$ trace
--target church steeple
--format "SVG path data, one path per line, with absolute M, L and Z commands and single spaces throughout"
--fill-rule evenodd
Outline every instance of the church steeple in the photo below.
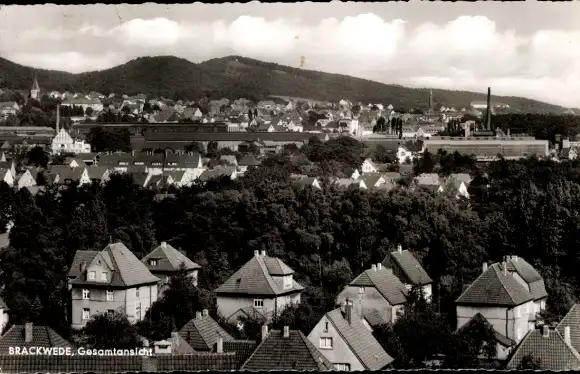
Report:
M 34 81 L 32 87 L 30 91 L 30 97 L 33 99 L 39 99 L 40 97 L 40 88 L 36 77 L 35 76 Z

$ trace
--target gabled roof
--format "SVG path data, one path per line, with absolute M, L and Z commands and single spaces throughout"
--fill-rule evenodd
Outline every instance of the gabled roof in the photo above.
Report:
M 407 290 L 403 283 L 394 275 L 392 269 L 388 269 L 382 266 L 381 269 L 370 269 L 366 270 L 362 273 L 350 283 L 350 286 L 361 287 L 375 287 L 380 294 L 392 305 L 404 304 L 406 301 Z
M 466 173 L 453 173 L 449 176 L 456 180 L 464 182 L 466 185 L 467 186 L 471 183 L 472 179 L 470 175 Z
M 376 174 L 370 175 L 367 173 L 363 173 L 358 179 L 358 180 L 362 180 L 366 186 L 370 188 L 375 187 L 379 181 L 382 177 L 380 174 Z
M 256 341 L 250 340 L 235 340 L 233 341 L 223 342 L 223 353 L 235 352 L 238 360 L 239 368 L 243 365 L 256 349 L 257 345 L 258 345 Z
M 318 182 L 317 177 L 304 177 L 300 178 L 296 178 L 293 182 L 294 184 L 300 186 L 313 186 L 313 185 L 317 180 Z
M 110 244 L 103 250 L 99 252 L 105 259 L 109 261 L 112 268 L 112 275 L 111 280 L 107 285 L 122 287 L 128 287 L 145 284 L 150 284 L 159 282 L 159 278 L 155 277 L 139 259 L 122 243 L 119 242 L 114 244 Z M 80 275 L 70 282 L 73 285 L 82 286 L 103 285 L 103 282 L 90 281 L 85 279 L 85 275 Z M 87 260 L 87 265 L 91 264 Z
M 25 342 L 25 325 L 13 325 L 0 339 L 0 355 L 8 355 L 10 347 L 73 347 L 70 343 L 60 336 L 54 330 L 47 326 L 40 326 L 32 325 L 32 342 Z
M 363 312 L 363 317 L 367 322 L 370 326 L 374 327 L 388 323 L 382 316 L 378 310 L 373 308 L 374 309 L 365 309 Z
M 320 352 L 300 331 L 290 330 L 288 337 L 284 337 L 282 331 L 274 330 L 269 333 L 265 340 L 260 343 L 254 352 L 243 365 L 241 370 L 257 371 L 278 370 L 302 370 L 325 371 L 333 370 L 333 364 L 324 357 Z
M 179 335 L 188 342 L 189 345 L 196 350 L 201 351 L 205 351 L 212 350 L 219 338 L 222 338 L 224 342 L 235 340 L 209 315 L 203 315 L 203 314 L 191 320 L 179 331 Z
M 429 276 L 422 266 L 412 253 L 408 250 L 403 250 L 399 251 L 393 251 L 388 255 L 399 267 L 405 274 L 409 280 L 412 284 L 421 286 L 432 283 L 433 281 Z M 383 265 L 388 267 L 389 261 L 383 261 Z
M 152 272 L 159 271 L 179 271 L 181 264 L 184 264 L 186 270 L 201 269 L 200 265 L 192 261 L 179 251 L 169 244 L 163 243 L 150 253 L 141 260 Z M 150 259 L 154 259 L 158 262 L 153 267 L 149 262 Z
M 524 338 L 516 349 L 508 363 L 505 369 L 516 369 L 521 362 L 523 357 L 530 354 L 533 358 L 541 360 L 540 367 L 541 370 L 580 370 L 580 356 L 577 351 L 566 343 L 563 336 L 556 330 L 550 330 L 548 336 L 544 336 L 541 329 L 536 329 L 530 331 Z
M 68 277 L 75 278 L 81 275 L 80 267 L 84 263 L 90 264 L 92 261 L 99 252 L 97 251 L 77 250 L 74 257 L 73 261 L 68 273 Z
M 366 370 L 380 370 L 391 363 L 394 359 L 388 355 L 369 330 L 364 325 L 359 316 L 352 316 L 350 325 L 345 318 L 340 307 L 330 312 L 326 313 L 326 317 L 332 324 L 351 350 L 364 366 Z
M 498 263 L 492 265 L 475 280 L 461 295 L 455 302 L 459 304 L 478 304 L 504 306 L 512 307 L 520 305 L 534 299 L 531 293 L 515 279 L 509 272 L 505 275 Z
M 512 256 L 507 259 L 506 264 L 509 272 L 516 272 L 529 286 L 529 290 L 535 300 L 539 300 L 548 296 L 543 279 L 539 273 L 535 270 L 533 266 L 520 257 Z
M 264 256 L 256 254 L 244 265 L 219 287 L 214 291 L 218 294 L 228 293 L 250 295 L 278 295 L 302 291 L 303 287 L 294 280 L 291 288 L 284 289 L 283 285 L 272 277 L 292 274 L 294 272 L 279 259 L 274 257 Z
M 416 183 L 420 185 L 435 185 L 439 186 L 440 182 L 438 174 L 432 173 L 429 174 L 425 173 L 421 174 L 415 178 Z
M 498 332 L 481 313 L 477 313 L 464 325 L 460 329 L 464 329 L 469 327 L 472 323 L 481 322 L 488 327 L 492 327 L 495 338 L 497 342 L 501 344 L 505 347 L 510 347 L 516 344 L 516 342 L 504 335 Z
M 250 154 L 248 154 L 242 157 L 242 160 L 241 158 L 238 164 L 240 166 L 255 166 L 260 165 L 260 161 L 256 159 L 256 157 Z
M 202 173 L 200 175 L 198 178 L 202 181 L 206 181 L 211 179 L 214 178 L 225 176 L 230 176 L 235 173 L 235 168 L 233 167 L 217 167 L 211 170 L 206 170 Z
M 102 179 L 105 174 L 109 169 L 107 167 L 101 166 L 87 166 L 86 168 L 88 175 L 89 179 Z
M 572 346 L 578 351 L 580 347 L 580 304 L 574 304 L 567 314 L 561 321 L 556 328 L 556 329 L 563 337 L 564 335 L 565 326 L 570 328 L 570 338 Z

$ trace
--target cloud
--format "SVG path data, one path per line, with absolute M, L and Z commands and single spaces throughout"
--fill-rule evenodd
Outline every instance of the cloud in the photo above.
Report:
M 482 16 L 461 16 L 445 24 L 426 23 L 412 27 L 403 19 L 386 20 L 372 13 L 365 13 L 340 19 L 332 18 L 322 19 L 316 24 L 308 24 L 298 19 L 283 18 L 273 19 L 244 15 L 230 22 L 223 20 L 210 20 L 196 23 L 180 22 L 160 17 L 148 19 L 137 18 L 112 27 L 88 23 L 73 31 L 30 29 L 17 35 L 6 29 L 0 31 L 0 54 L 17 62 L 47 68 L 76 71 L 108 68 L 138 56 L 170 54 L 196 62 L 230 53 L 298 67 L 304 55 L 304 68 L 349 75 L 390 83 L 426 87 L 469 90 L 483 92 L 487 86 L 491 86 L 495 94 L 524 96 L 570 106 L 580 107 L 576 94 L 580 89 L 580 32 L 557 30 L 540 30 L 532 34 L 520 34 L 513 30 L 500 29 L 493 20 Z M 71 50 L 73 44 L 74 52 L 62 51 L 63 45 Z

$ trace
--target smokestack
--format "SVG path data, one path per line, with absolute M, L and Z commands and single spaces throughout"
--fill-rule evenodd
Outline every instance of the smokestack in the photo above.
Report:
M 492 88 L 488 87 L 487 104 L 486 123 L 486 129 L 489 131 L 491 131 L 491 89 Z
M 483 272 L 486 272 L 488 270 L 488 266 L 487 262 L 484 262 L 483 265 Z
M 347 296 L 345 304 L 345 318 L 349 325 L 351 324 L 352 320 L 352 305 L 350 302 L 349 298 Z
M 196 319 L 198 319 L 198 320 L 202 318 L 202 313 L 200 312 L 196 312 Z
M 60 115 L 60 104 L 57 104 L 56 109 L 56 131 L 57 135 L 59 133 Z
M 261 256 L 264 257 L 266 256 L 266 251 L 264 250 L 261 251 Z
M 382 269 L 382 264 L 380 263 L 377 264 L 377 269 L 380 270 Z
M 268 327 L 267 325 L 263 325 L 261 331 L 261 338 L 263 342 L 267 337 L 268 335 Z
M 372 266 L 372 270 L 376 272 L 377 268 L 376 264 L 373 264 Z
M 564 329 L 564 336 L 565 342 L 569 345 L 571 345 L 570 328 L 571 327 L 567 326 Z
M 208 314 L 208 309 L 203 309 L 202 314 L 202 316 L 206 317 L 210 314 Z
M 259 256 L 259 251 L 257 250 L 254 251 L 254 256 L 257 257 Z
M 401 253 L 402 253 L 402 246 L 400 243 L 398 246 L 398 252 Z
M 217 343 L 216 352 L 219 353 L 223 353 L 223 338 L 219 337 L 221 338 L 218 338 Z
M 284 326 L 283 335 L 286 338 L 290 337 L 289 336 L 289 326 Z
M 543 336 L 545 337 L 549 337 L 549 326 L 545 325 L 543 327 Z
M 503 271 L 503 275 L 506 276 L 507 276 L 507 263 L 504 261 L 502 264 Z
M 25 323 L 25 332 L 24 330 L 25 336 L 25 342 L 27 343 L 31 343 L 33 340 L 33 324 L 31 323 Z

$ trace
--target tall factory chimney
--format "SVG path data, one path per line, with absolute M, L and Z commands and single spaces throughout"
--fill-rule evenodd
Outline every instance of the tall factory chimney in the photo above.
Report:
M 491 89 L 492 88 L 488 87 L 487 102 L 486 121 L 486 129 L 487 131 L 491 131 L 492 130 L 491 125 Z
M 56 109 L 56 131 L 57 135 L 59 133 L 60 111 L 60 104 L 57 104 Z

